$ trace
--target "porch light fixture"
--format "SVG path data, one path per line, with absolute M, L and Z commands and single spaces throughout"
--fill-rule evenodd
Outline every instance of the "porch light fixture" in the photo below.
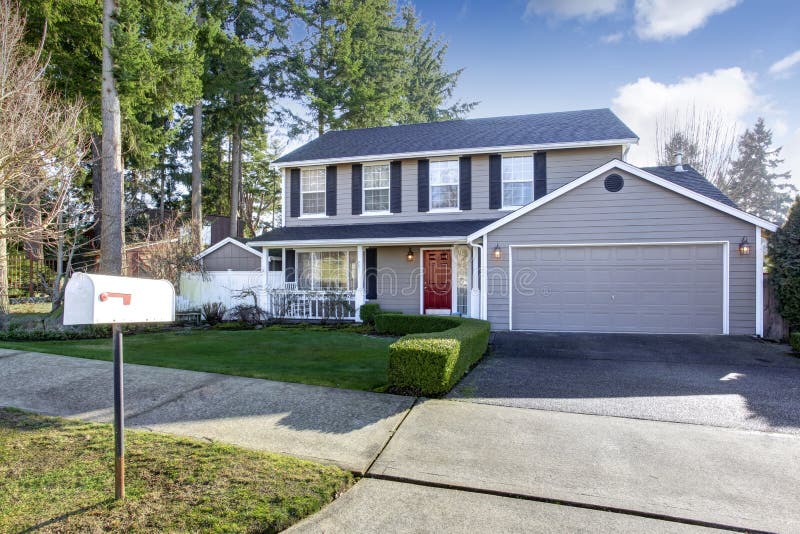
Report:
M 495 260 L 500 260 L 502 256 L 502 251 L 498 243 L 494 248 L 493 252 L 493 256 Z
M 745 256 L 750 254 L 751 252 L 751 246 L 748 241 L 747 237 L 743 237 L 740 243 L 738 248 L 740 255 L 741 255 Z
M 413 250 L 409 247 L 406 258 L 408 262 L 413 262 L 415 259 L 415 255 Z

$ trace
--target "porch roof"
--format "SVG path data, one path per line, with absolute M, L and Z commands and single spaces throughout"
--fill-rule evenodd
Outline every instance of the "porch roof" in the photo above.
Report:
M 497 218 L 492 219 L 458 220 L 364 224 L 299 226 L 277 228 L 248 241 L 249 246 L 271 246 L 301 244 L 305 245 L 324 244 L 376 244 L 383 243 L 416 244 L 454 242 L 465 242 L 468 235 L 494 222 Z

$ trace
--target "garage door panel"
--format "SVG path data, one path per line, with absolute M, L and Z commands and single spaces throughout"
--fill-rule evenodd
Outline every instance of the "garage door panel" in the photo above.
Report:
M 723 262 L 721 245 L 632 245 L 622 246 L 515 248 L 513 252 L 513 268 L 515 273 L 524 270 L 532 274 L 532 285 L 523 291 L 515 287 L 512 304 L 512 325 L 514 329 L 527 330 L 677 333 L 722 333 Z

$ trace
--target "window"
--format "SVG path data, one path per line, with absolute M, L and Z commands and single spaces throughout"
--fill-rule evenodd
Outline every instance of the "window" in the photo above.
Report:
M 533 156 L 516 156 L 512 157 L 503 157 L 502 162 L 502 195 L 504 208 L 517 208 L 525 205 L 531 202 L 533 198 Z
M 390 168 L 388 164 L 383 164 L 379 165 L 363 166 L 363 190 L 364 212 L 389 212 L 390 208 Z
M 311 252 L 297 252 L 298 274 L 298 288 L 305 290 L 355 290 L 355 281 L 357 276 L 356 257 L 356 251 L 315 251 Z
M 325 215 L 326 207 L 325 203 L 326 197 L 326 180 L 325 169 L 303 169 L 301 172 L 301 216 Z
M 432 161 L 429 168 L 430 178 L 430 202 L 431 210 L 459 209 L 459 167 L 458 160 L 450 160 L 448 161 Z
M 282 259 L 282 249 L 268 249 L 268 272 L 279 272 L 283 270 Z

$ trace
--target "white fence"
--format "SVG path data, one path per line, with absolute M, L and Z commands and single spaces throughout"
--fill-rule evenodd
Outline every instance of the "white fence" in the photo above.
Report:
M 356 315 L 356 298 L 355 291 L 309 291 L 293 289 L 275 289 L 267 292 L 266 298 L 267 304 L 265 308 L 271 317 L 297 319 L 332 319 L 336 320 L 355 319 Z
M 262 290 L 264 275 L 261 271 L 208 271 L 204 276 L 199 273 L 185 273 L 181 276 L 180 285 L 180 297 L 177 304 L 178 311 L 199 310 L 203 304 L 218 302 L 222 303 L 229 310 L 240 304 L 254 304 L 249 296 L 242 298 L 241 294 L 242 290 L 252 290 L 259 298 L 259 306 L 264 307 Z

